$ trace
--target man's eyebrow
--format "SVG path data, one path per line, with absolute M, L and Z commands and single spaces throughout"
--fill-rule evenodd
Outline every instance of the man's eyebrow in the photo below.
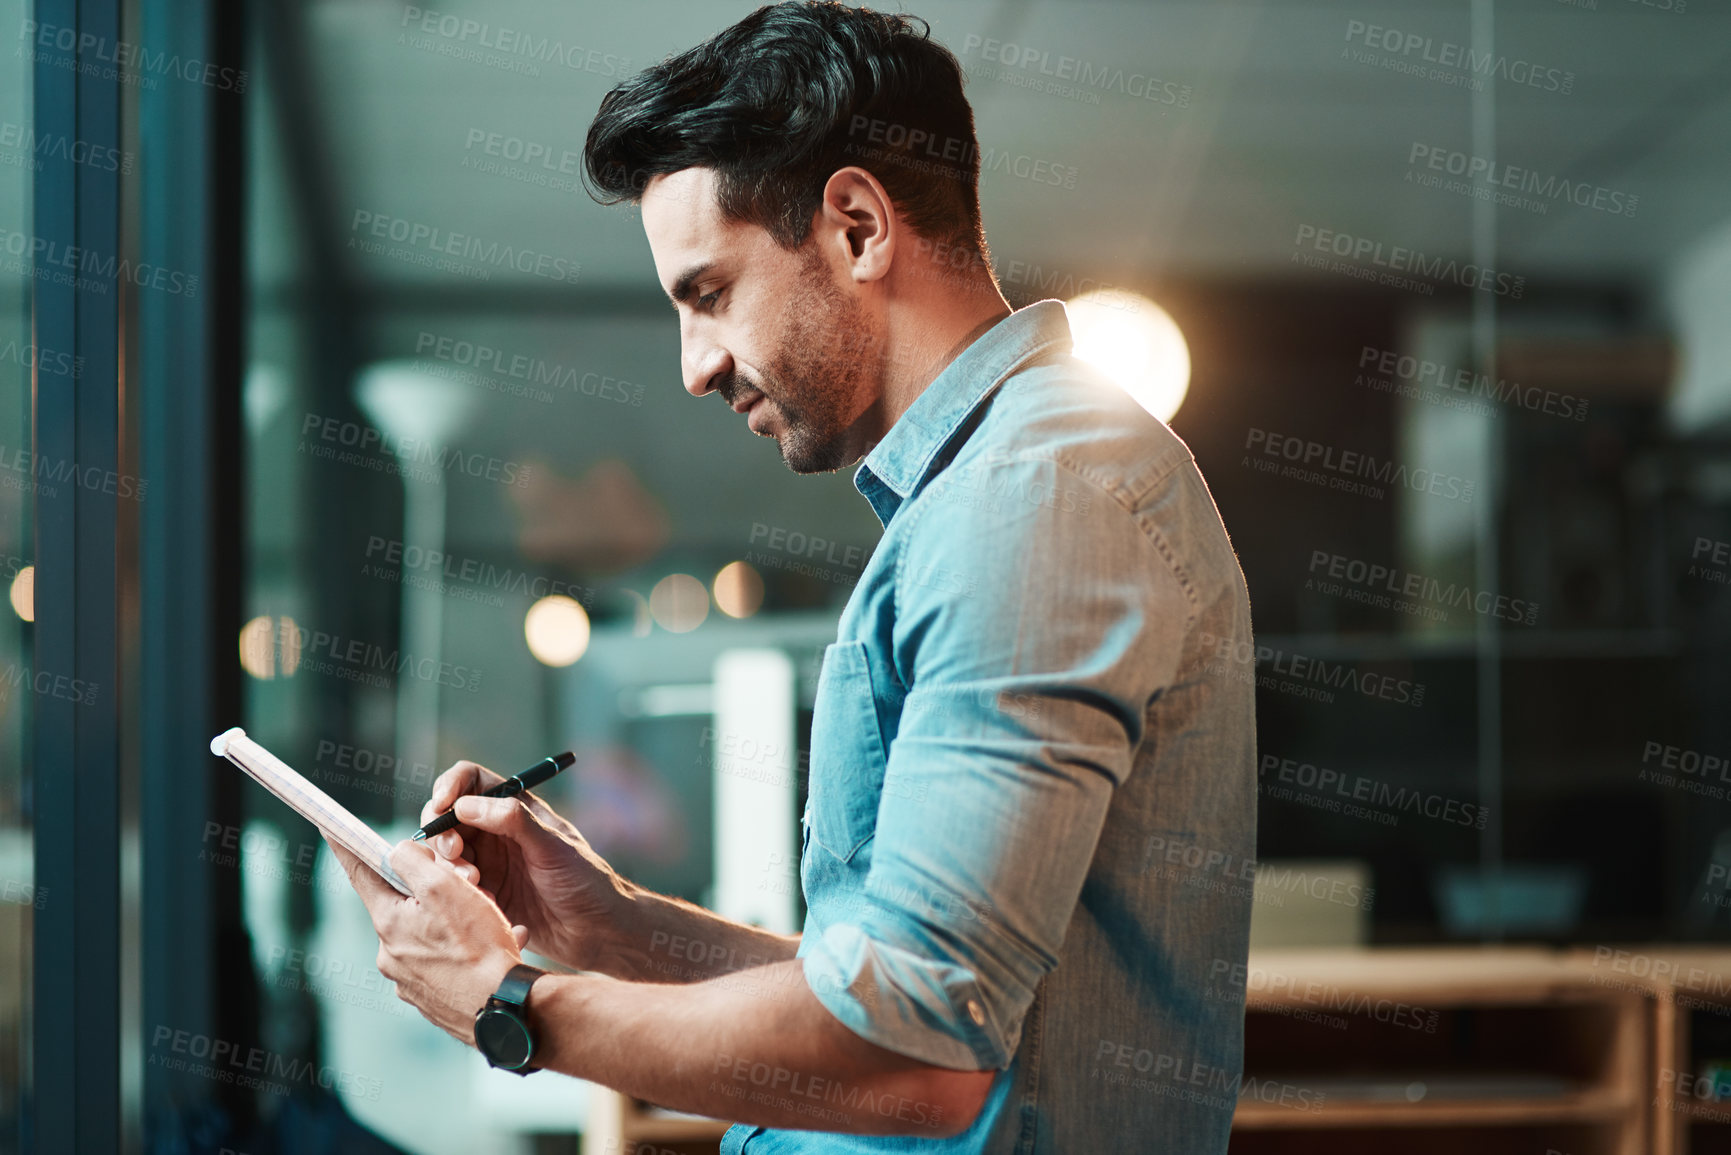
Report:
M 668 295 L 675 306 L 687 302 L 691 297 L 695 283 L 713 269 L 713 262 L 704 262 L 686 269 L 679 275 Z

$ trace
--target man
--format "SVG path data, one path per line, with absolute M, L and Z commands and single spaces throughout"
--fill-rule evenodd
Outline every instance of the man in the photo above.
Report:
M 760 10 L 707 43 L 655 66 L 607 95 L 588 137 L 587 170 L 604 199 L 637 201 L 658 277 L 679 313 L 684 384 L 695 395 L 717 392 L 800 473 L 861 464 L 854 481 L 884 524 L 884 535 L 844 611 L 817 687 L 800 874 L 809 914 L 802 936 L 773 935 L 631 885 L 539 800 L 474 797 L 498 776 L 464 761 L 437 780 L 426 816 L 453 806 L 464 828 L 392 856 L 416 896 L 406 900 L 344 856 L 381 936 L 379 968 L 427 1017 L 467 1044 L 475 1041 L 477 1013 L 498 991 L 534 1042 L 531 1058 L 480 1032 L 490 1062 L 560 1070 L 675 1109 L 734 1119 L 724 1152 L 939 1151 L 943 1152 L 1224 1151 L 1240 1072 L 1243 990 L 1220 982 L 1246 959 L 1255 798 L 1251 679 L 1212 662 L 1221 639 L 1249 640 L 1248 596 L 1218 513 L 1184 443 L 1072 355 L 1064 307 L 1048 301 L 1012 313 L 990 273 L 979 219 L 977 146 L 958 62 L 910 18 L 824 4 L 785 3 Z M 585 974 L 515 971 L 525 946 Z

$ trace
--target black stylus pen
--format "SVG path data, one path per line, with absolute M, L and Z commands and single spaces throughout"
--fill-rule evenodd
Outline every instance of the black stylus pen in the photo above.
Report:
M 511 797 L 534 788 L 573 764 L 575 760 L 574 752 L 566 751 L 547 758 L 516 775 L 483 792 L 484 797 Z M 446 811 L 429 822 L 412 836 L 412 841 L 418 842 L 452 829 L 460 824 L 453 811 Z

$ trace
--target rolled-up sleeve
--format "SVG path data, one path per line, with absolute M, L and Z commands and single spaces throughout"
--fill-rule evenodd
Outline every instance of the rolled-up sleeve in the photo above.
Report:
M 823 1004 L 856 1033 L 888 1049 L 943 1067 L 983 1069 L 1008 1066 L 1040 980 L 1055 967 L 1115 790 L 1129 773 L 1149 704 L 1173 678 L 1192 609 L 1180 574 L 1131 509 L 1102 488 L 1049 460 L 1031 459 L 947 470 L 911 506 L 894 578 L 893 670 L 905 692 L 889 746 L 864 888 L 809 923 L 801 951 L 806 979 Z

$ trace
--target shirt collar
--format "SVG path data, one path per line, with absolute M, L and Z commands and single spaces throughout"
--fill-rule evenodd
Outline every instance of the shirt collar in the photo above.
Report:
M 940 454 L 1003 381 L 1032 359 L 1054 348 L 1068 352 L 1072 339 L 1063 303 L 1048 299 L 1013 312 L 984 333 L 950 362 L 926 387 L 866 457 L 854 475 L 854 483 L 886 526 L 898 507 L 933 471 Z

